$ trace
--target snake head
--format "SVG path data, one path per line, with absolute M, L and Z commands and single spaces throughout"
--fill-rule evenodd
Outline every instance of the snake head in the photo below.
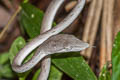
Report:
M 63 52 L 72 52 L 81 51 L 89 47 L 89 44 L 82 41 L 75 37 L 76 36 L 65 34 L 61 34 L 57 36 L 56 36 L 59 40 L 59 44 L 57 45 L 61 44 L 61 50 L 60 50 L 56 53 Z
M 60 35 L 56 35 L 51 37 L 41 45 L 43 47 L 40 47 L 42 51 L 43 50 L 46 52 L 50 52 L 50 54 L 55 53 L 70 52 L 82 51 L 83 50 L 89 47 L 89 44 L 82 41 L 75 37 L 76 36 L 65 34 L 58 34 Z

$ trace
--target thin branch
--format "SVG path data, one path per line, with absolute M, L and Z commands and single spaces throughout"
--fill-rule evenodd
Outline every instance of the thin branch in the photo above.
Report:
M 93 0 L 86 0 L 86 3 L 88 3 L 92 1 Z
M 20 6 L 15 12 L 11 18 L 8 22 L 6 26 L 4 28 L 0 34 L 0 39 L 2 39 L 2 38 L 9 27 L 9 26 L 13 21 L 19 12 L 20 12 L 21 8 Z
M 94 44 L 94 43 L 96 36 L 99 24 L 101 14 L 103 2 L 103 0 L 98 0 L 97 2 L 95 16 L 94 14 L 94 19 L 91 32 L 90 36 L 89 41 L 90 46 L 93 46 Z M 89 59 L 91 56 L 93 48 L 91 47 L 89 49 L 88 47 L 86 54 L 88 57 Z
M 106 29 L 107 39 L 107 61 L 111 61 L 111 57 L 112 49 L 112 43 L 113 39 L 112 41 L 113 33 L 112 35 L 113 22 L 113 15 L 114 1 L 116 0 L 108 0 L 108 21 Z
M 107 3 L 108 5 L 107 0 L 104 0 L 103 3 L 103 7 L 102 20 L 101 33 L 101 39 L 100 52 L 100 61 L 99 59 L 100 63 L 100 68 L 101 70 L 106 63 L 106 55 L 107 57 L 106 52 L 107 54 L 106 50 L 107 50 L 106 44 L 107 46 L 106 39 L 106 33 L 107 19 L 108 15 L 107 14 L 108 10 Z
M 85 26 L 83 34 L 83 39 L 82 40 L 86 42 L 88 42 L 88 39 L 90 31 L 90 27 L 91 27 L 94 16 L 96 7 L 96 0 L 92 0 L 89 10 L 87 19 L 85 25 Z
M 91 5 L 90 3 L 90 7 L 88 13 L 87 20 L 86 21 L 84 30 L 82 39 L 84 42 L 88 42 L 90 31 L 90 30 L 94 16 L 95 12 L 96 0 L 92 0 Z M 85 52 L 87 51 L 83 51 L 79 54 L 81 54 L 88 57 L 86 53 Z
M 114 15 L 113 13 L 114 17 L 114 21 L 113 19 L 114 24 L 113 27 L 114 25 L 113 31 L 114 29 L 114 40 L 117 34 L 120 30 L 120 10 L 119 12 L 120 7 L 119 2 L 120 4 L 120 0 L 116 0 L 115 3 L 114 7 L 115 5 L 114 10 Z
M 70 2 L 65 6 L 65 10 L 68 12 L 74 8 L 77 3 L 77 1 L 72 1 Z

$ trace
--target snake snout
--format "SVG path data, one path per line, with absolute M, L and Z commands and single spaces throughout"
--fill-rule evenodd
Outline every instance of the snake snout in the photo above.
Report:
M 75 45 L 70 46 L 73 48 L 70 48 L 74 51 L 80 51 L 84 50 L 89 47 L 89 44 L 84 42 L 81 42 Z

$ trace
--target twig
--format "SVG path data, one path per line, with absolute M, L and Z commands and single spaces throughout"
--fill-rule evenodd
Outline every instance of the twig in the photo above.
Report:
M 114 17 L 114 21 L 113 19 L 114 23 L 114 29 L 113 27 L 114 33 L 114 40 L 117 34 L 120 30 L 120 10 L 119 12 L 120 7 L 119 2 L 120 4 L 120 0 L 116 0 L 115 2 L 114 15 L 113 13 Z
M 111 61 L 111 57 L 112 47 L 112 43 L 113 39 L 112 41 L 112 35 L 114 34 L 112 34 L 113 20 L 113 15 L 114 1 L 116 0 L 108 0 L 108 21 L 106 29 L 107 39 L 107 61 Z
M 90 26 L 91 27 L 94 16 L 96 3 L 96 0 L 92 0 L 92 2 L 90 6 L 89 13 L 88 11 L 88 16 L 85 24 L 85 28 L 83 34 L 83 39 L 82 40 L 86 42 L 88 42 L 88 38 L 90 30 Z
M 88 3 L 92 1 L 93 0 L 86 0 L 86 3 Z
M 73 1 L 69 2 L 65 7 L 65 9 L 68 13 L 73 7 L 74 9 L 74 7 L 77 3 L 77 1 Z
M 94 17 L 96 4 L 96 0 L 92 0 L 91 5 L 90 3 L 90 7 L 88 13 L 87 20 L 86 21 L 84 30 L 82 39 L 84 42 L 88 42 L 90 31 L 90 30 L 92 23 Z M 82 51 L 81 54 L 87 56 L 88 58 L 88 56 L 85 52 L 87 51 Z
M 107 54 L 106 49 L 107 51 L 106 44 L 107 46 L 106 39 L 106 33 L 107 19 L 108 15 L 107 14 L 108 10 L 107 3 L 108 5 L 107 0 L 104 0 L 103 3 L 103 8 L 102 19 L 101 32 L 101 39 L 100 52 L 100 61 L 99 59 L 100 63 L 100 69 L 102 69 L 106 62 L 106 55 L 107 57 L 106 52 Z
M 9 27 L 9 26 L 13 21 L 19 12 L 20 12 L 21 8 L 20 6 L 15 12 L 11 18 L 8 22 L 6 26 L 4 28 L 0 34 L 0 39 L 1 39 Z
M 94 14 L 94 19 L 91 32 L 90 36 L 89 41 L 90 46 L 93 46 L 94 44 L 94 43 L 96 36 L 99 24 L 101 14 L 102 8 L 103 0 L 98 0 L 97 2 L 95 16 Z M 89 49 L 88 47 L 86 54 L 88 57 L 89 59 L 91 57 L 92 49 L 94 48 L 91 47 Z

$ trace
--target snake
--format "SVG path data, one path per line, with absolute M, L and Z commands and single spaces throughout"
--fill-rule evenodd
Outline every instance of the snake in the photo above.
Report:
M 20 73 L 26 72 L 27 71 L 31 69 L 37 64 L 44 58 L 47 56 L 49 56 L 42 62 L 42 66 L 41 70 L 42 70 L 38 79 L 39 80 L 47 80 L 48 76 L 49 76 L 50 66 L 51 61 L 50 56 L 51 54 L 69 52 L 74 52 L 83 50 L 89 47 L 89 44 L 82 41 L 76 38 L 75 36 L 67 34 L 58 34 L 61 32 L 65 29 L 78 17 L 82 10 L 85 4 L 85 0 L 78 0 L 78 2 L 76 6 L 74 8 L 68 15 L 67 17 L 66 17 L 59 23 L 54 27 L 51 30 L 53 20 L 54 20 L 55 15 L 57 11 L 60 6 L 64 1 L 65 0 L 52 0 L 52 1 L 49 6 L 44 16 L 41 29 L 41 34 L 33 39 L 29 42 L 27 43 L 25 47 L 21 49 L 15 57 L 12 63 L 12 68 L 15 72 Z M 35 53 L 31 59 L 27 62 L 23 64 L 24 59 L 36 48 L 37 48 L 36 52 Z

